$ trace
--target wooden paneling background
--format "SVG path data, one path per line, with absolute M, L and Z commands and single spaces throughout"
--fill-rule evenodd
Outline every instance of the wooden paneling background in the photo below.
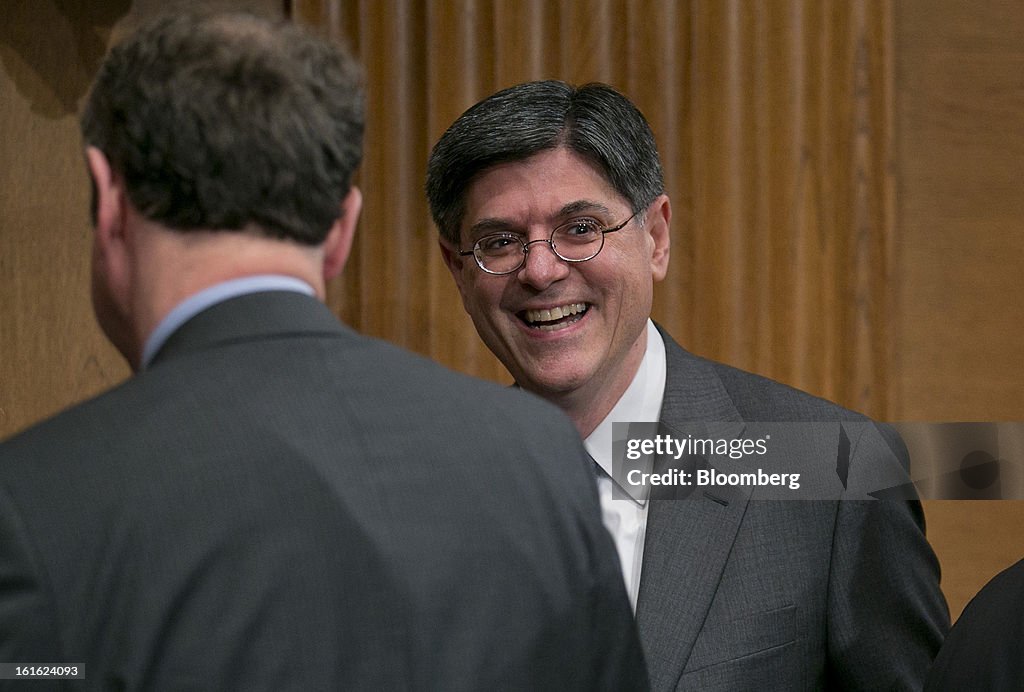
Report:
M 894 2 L 897 45 L 895 65 L 896 103 L 896 167 L 899 179 L 897 228 L 898 306 L 893 392 L 898 403 L 892 417 L 901 420 L 1024 421 L 1024 91 L 1024 4 L 1016 0 L 988 0 L 976 3 L 957 0 Z M 986 580 L 1024 555 L 1024 502 L 938 502 L 926 503 L 930 539 L 943 564 L 943 586 L 955 615 Z M 1012 459 L 1020 468 L 1024 459 Z
M 113 25 L 129 11 L 128 2 L 71 6 L 51 0 L 22 0 L 6 5 L 0 27 L 0 438 L 122 378 L 127 371 L 94 324 L 89 299 L 89 263 L 90 231 L 87 214 L 89 193 L 77 131 L 76 111 L 106 50 Z
M 367 68 L 369 91 L 366 160 L 359 177 L 367 205 L 346 274 L 330 287 L 329 304 L 353 327 L 428 355 L 458 370 L 505 382 L 508 376 L 477 339 L 441 261 L 421 190 L 430 145 L 463 109 L 500 87 L 535 78 L 609 82 L 628 94 L 646 113 L 658 138 L 674 210 L 672 270 L 656 296 L 655 316 L 692 350 L 782 380 L 882 418 L 926 420 L 1024 419 L 1024 321 L 1022 315 L 1024 108 L 1024 5 L 1014 0 L 971 3 L 958 0 L 435 0 L 223 0 L 216 5 L 287 15 L 348 41 Z M 128 372 L 93 324 L 88 299 L 88 188 L 80 155 L 75 112 L 107 44 L 139 20 L 162 9 L 210 2 L 13 0 L 0 32 L 0 438 L 121 380 Z M 1024 508 L 1018 503 L 929 503 L 930 534 L 942 560 L 953 613 L 1000 567 L 1023 555 Z

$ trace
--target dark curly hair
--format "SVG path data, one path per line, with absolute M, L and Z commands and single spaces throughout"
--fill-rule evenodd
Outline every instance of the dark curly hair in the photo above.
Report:
M 184 14 L 164 17 L 147 24 L 111 51 L 101 68 L 85 106 L 80 125 L 85 143 L 99 148 L 123 177 L 131 203 L 146 217 L 180 231 L 256 229 L 261 234 L 313 246 L 323 242 L 331 225 L 341 215 L 340 203 L 349 190 L 353 173 L 361 162 L 364 124 L 364 100 L 361 69 L 342 47 L 313 36 L 297 26 L 244 14 Z

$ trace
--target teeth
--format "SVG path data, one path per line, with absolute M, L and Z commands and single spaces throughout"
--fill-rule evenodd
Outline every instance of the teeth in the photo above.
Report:
M 527 310 L 525 313 L 526 320 L 532 323 L 556 321 L 569 316 L 584 313 L 587 308 L 585 303 L 575 303 L 556 307 L 551 309 L 533 310 Z M 539 325 L 542 329 L 546 326 L 554 326 L 552 325 Z

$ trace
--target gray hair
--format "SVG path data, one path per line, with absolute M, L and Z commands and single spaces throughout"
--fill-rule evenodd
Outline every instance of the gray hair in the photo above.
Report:
M 339 205 L 350 188 L 352 175 L 361 162 L 364 121 L 362 69 L 341 47 L 312 36 L 295 25 L 236 13 L 228 14 L 185 14 L 160 18 L 145 25 L 113 49 L 100 69 L 84 109 L 80 124 L 85 143 L 99 148 L 124 179 L 129 200 L 146 217 L 176 230 L 240 230 L 254 224 L 259 233 L 308 245 L 319 245 L 342 212 Z
M 500 91 L 471 107 L 456 120 L 433 147 L 427 167 L 426 191 L 433 219 L 443 237 L 458 245 L 467 189 L 477 175 L 498 163 L 524 160 L 540 152 L 563 146 L 592 162 L 611 184 L 630 204 L 634 212 L 641 212 L 664 191 L 663 176 L 654 136 L 645 118 L 631 101 L 608 85 L 594 83 L 576 87 L 561 81 L 551 80 L 525 83 Z

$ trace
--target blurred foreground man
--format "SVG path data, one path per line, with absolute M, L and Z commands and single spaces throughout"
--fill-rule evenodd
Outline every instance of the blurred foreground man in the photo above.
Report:
M 984 690 L 992 692 L 1010 692 L 1024 689 L 1024 560 L 1020 560 L 995 576 L 974 596 L 957 620 L 937 657 L 929 674 L 925 688 L 926 692 L 956 692 L 962 690 Z
M 614 548 L 603 526 L 589 460 L 573 428 L 555 408 L 521 394 L 464 378 L 343 327 L 322 303 L 325 281 L 343 269 L 362 201 L 351 180 L 361 156 L 363 98 L 358 67 L 334 45 L 309 37 L 296 27 L 231 15 L 171 18 L 150 24 L 113 50 L 100 71 L 81 121 L 94 191 L 93 302 L 101 327 L 137 373 L 127 382 L 0 445 L 0 663 L 78 665 L 84 677 L 72 689 L 161 690 L 407 690 L 644 689 L 646 677 Z
M 549 81 L 522 84 L 497 93 L 467 110 L 435 144 L 428 167 L 427 193 L 444 257 L 479 334 L 522 387 L 556 404 L 571 417 L 600 469 L 598 482 L 606 524 L 616 540 L 654 687 L 658 690 L 918 689 L 948 627 L 948 613 L 938 585 L 938 564 L 926 541 L 920 503 L 902 501 L 758 501 L 758 490 L 749 487 L 691 493 L 684 499 L 654 499 L 614 481 L 612 422 L 659 422 L 677 430 L 692 422 L 740 424 L 757 421 L 860 424 L 860 430 L 876 431 L 864 417 L 778 383 L 691 355 L 650 320 L 654 282 L 664 278 L 669 264 L 671 212 L 653 136 L 642 114 L 624 96 L 601 84 L 580 87 Z M 878 447 L 856 437 L 836 444 L 820 464 L 848 463 L 851 476 L 869 476 L 889 461 L 873 456 Z

